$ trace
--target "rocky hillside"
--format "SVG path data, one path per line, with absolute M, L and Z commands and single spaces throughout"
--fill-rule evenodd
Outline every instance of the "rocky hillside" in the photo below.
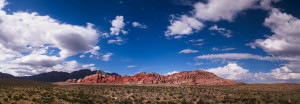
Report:
M 30 76 L 15 77 L 15 76 L 9 74 L 3 73 L 0 72 L 0 78 L 8 78 L 23 79 L 39 81 L 48 82 L 63 82 L 67 80 L 68 79 L 76 79 L 83 78 L 87 76 L 95 74 L 97 71 L 95 70 L 93 71 L 89 69 L 84 69 L 76 71 L 70 73 L 64 72 L 59 72 L 55 71 L 44 73 L 39 74 Z M 107 73 L 103 71 L 99 70 L 98 71 L 100 74 L 108 76 L 113 75 L 118 75 L 115 73 Z
M 147 73 L 149 74 L 143 73 L 137 74 L 133 76 L 126 76 L 114 75 L 108 76 L 104 74 L 95 74 L 78 79 L 69 79 L 65 82 L 70 83 L 84 83 L 105 84 L 168 84 L 189 85 L 241 85 L 246 84 L 242 82 L 238 82 L 226 79 L 221 78 L 212 73 L 205 71 L 199 70 L 195 70 L 197 71 L 185 71 L 166 76 L 157 74 L 158 73 Z

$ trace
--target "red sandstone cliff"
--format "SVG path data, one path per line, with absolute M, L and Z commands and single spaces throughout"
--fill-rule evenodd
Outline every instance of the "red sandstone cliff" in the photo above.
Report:
M 185 71 L 166 76 L 157 74 L 155 73 L 141 74 L 137 74 L 133 76 L 127 76 L 113 75 L 109 76 L 98 74 L 91 75 L 86 77 L 82 79 L 70 79 L 65 82 L 72 83 L 88 83 L 117 84 L 168 84 L 189 85 L 241 85 L 246 84 L 242 82 L 238 82 L 226 79 L 221 78 L 212 73 L 205 71 L 199 70 L 195 70 L 197 71 Z

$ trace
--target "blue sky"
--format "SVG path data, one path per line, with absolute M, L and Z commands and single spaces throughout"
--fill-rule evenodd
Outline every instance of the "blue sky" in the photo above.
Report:
M 250 83 L 299 82 L 300 78 L 300 59 L 300 46 L 296 46 L 300 43 L 300 11 L 297 9 L 300 2 L 295 0 L 201 0 L 197 1 L 185 0 L 165 0 L 161 1 L 155 0 L 93 0 L 88 1 L 80 0 L 0 0 L 0 44 L 2 58 L 0 58 L 0 71 L 18 76 L 31 75 L 52 71 L 60 71 L 71 72 L 83 68 L 100 69 L 105 71 L 114 72 L 124 75 L 133 75 L 139 72 L 154 72 L 165 75 L 183 71 L 191 71 L 199 69 L 212 72 L 224 78 Z

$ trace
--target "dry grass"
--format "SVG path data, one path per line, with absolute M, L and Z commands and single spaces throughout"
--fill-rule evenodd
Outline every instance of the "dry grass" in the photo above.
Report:
M 219 103 L 268 103 L 293 104 L 300 103 L 300 84 L 257 84 L 234 86 L 192 86 L 170 85 L 114 85 L 108 84 L 104 85 L 88 84 L 78 84 L 56 83 L 54 85 L 47 83 L 31 81 L 22 84 L 15 84 L 16 81 L 10 81 L 13 83 L 3 85 L 0 79 L 0 103 L 57 103 L 76 103 L 80 104 L 85 103 L 125 103 L 129 104 L 133 103 L 137 104 L 142 103 L 151 103 L 155 104 L 159 103 L 168 104 L 179 103 L 192 104 L 199 103 L 197 104 L 212 103 L 212 104 Z

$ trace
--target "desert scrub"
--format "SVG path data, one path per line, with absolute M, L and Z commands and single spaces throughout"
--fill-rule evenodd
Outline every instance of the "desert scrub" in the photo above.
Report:
M 32 81 L 25 80 L 27 83 L 14 83 L 13 79 L 9 81 L 11 82 L 4 81 L 0 79 L 0 97 L 1 95 L 0 103 L 31 103 L 35 104 L 46 103 L 66 103 L 81 104 L 106 103 L 139 104 L 143 103 L 158 104 L 174 104 L 179 103 L 190 104 L 229 103 L 271 103 L 290 104 L 300 103 L 300 84 L 257 84 L 233 86 L 193 86 L 169 85 L 171 86 L 159 85 L 110 85 L 76 84 L 71 84 L 57 85 L 49 83 Z M 21 80 L 17 80 L 17 82 Z

